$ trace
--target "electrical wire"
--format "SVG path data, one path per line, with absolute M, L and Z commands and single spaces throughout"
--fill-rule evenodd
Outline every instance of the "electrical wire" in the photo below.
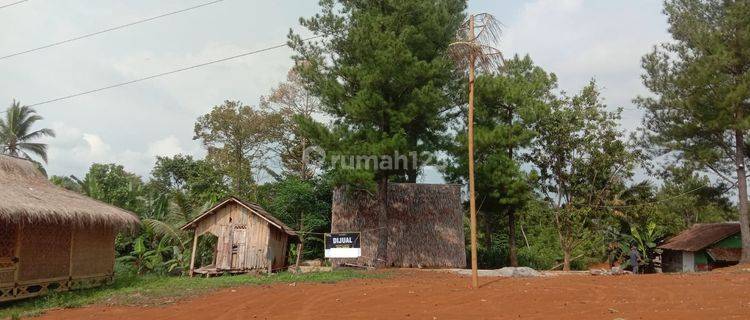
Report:
M 671 197 L 650 202 L 636 204 L 628 205 L 608 205 L 596 206 L 602 208 L 626 208 L 637 207 L 647 205 L 656 204 L 673 200 L 707 187 L 709 186 L 709 184 L 705 184 L 696 188 L 689 190 L 677 195 Z
M 27 0 L 20 0 L 15 2 L 3 5 L 0 5 L 0 9 L 6 8 L 11 6 L 23 3 L 29 1 Z
M 190 66 L 139 78 L 124 82 L 114 84 L 69 95 L 42 101 L 27 106 L 32 107 L 69 99 L 98 92 L 123 86 L 152 79 L 185 71 L 222 62 L 247 56 L 288 46 L 288 43 L 281 44 L 272 46 L 235 55 Z M 322 36 L 314 36 L 301 40 L 304 41 L 308 41 Z
M 216 0 L 212 1 L 186 8 L 143 19 L 117 26 L 82 35 L 75 37 L 41 46 L 10 54 L 0 56 L 0 60 L 6 59 L 24 54 L 33 52 L 49 48 L 79 40 L 91 37 L 108 32 L 122 29 L 128 27 L 162 18 L 173 15 L 189 11 L 221 2 L 226 0 Z M 29 0 L 24 0 L 15 3 L 0 7 L 1 8 Z

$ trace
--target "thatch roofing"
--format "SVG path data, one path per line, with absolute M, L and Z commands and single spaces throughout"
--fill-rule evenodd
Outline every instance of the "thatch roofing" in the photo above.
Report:
M 9 221 L 13 223 L 37 223 L 41 222 L 59 224 L 90 225 L 110 226 L 118 229 L 133 227 L 140 223 L 136 215 L 130 212 L 54 185 L 38 170 L 35 164 L 28 160 L 0 154 L 0 221 Z
M 283 232 L 291 236 L 296 237 L 298 236 L 294 230 L 272 215 L 260 206 L 237 197 L 232 196 L 220 202 L 216 205 L 195 218 L 183 226 L 181 229 L 186 230 L 195 228 L 200 221 L 217 211 L 218 209 L 223 207 L 227 204 L 233 202 L 248 209 L 248 211 L 253 213 L 259 216 L 265 220 L 271 225 L 279 229 Z
M 720 223 L 695 224 L 689 229 L 668 240 L 663 244 L 658 247 L 664 249 L 680 251 L 698 251 L 724 239 L 740 232 L 740 224 L 737 222 L 726 222 Z

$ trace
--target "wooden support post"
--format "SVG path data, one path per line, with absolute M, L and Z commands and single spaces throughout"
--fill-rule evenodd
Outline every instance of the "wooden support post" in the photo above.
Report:
M 68 286 L 71 287 L 73 286 L 73 273 L 74 249 L 75 239 L 74 237 L 76 230 L 77 227 L 72 227 L 70 231 L 71 232 L 70 237 L 70 242 L 69 251 L 70 249 L 69 258 L 69 279 Z
M 23 226 L 22 222 L 17 224 L 16 233 L 15 254 L 14 258 L 18 260 L 15 262 L 14 279 L 14 286 L 17 287 L 19 280 L 19 275 L 22 264 L 22 261 L 20 260 L 21 254 L 21 237 Z M 15 296 L 15 292 L 16 288 L 14 291 Z
M 475 69 L 474 71 L 475 58 L 473 54 L 469 58 L 469 88 L 468 111 L 468 136 L 469 178 L 470 222 L 471 261 L 471 270 L 472 288 L 477 289 L 479 285 L 478 283 L 477 238 L 477 219 L 476 214 L 475 191 L 474 162 L 474 91 Z M 469 38 L 474 40 L 474 15 L 471 14 L 469 24 Z
M 190 277 L 193 277 L 194 273 L 195 264 L 195 260 L 197 248 L 197 242 L 198 236 L 197 229 L 198 228 L 194 229 L 194 234 L 192 247 L 190 264 L 190 268 L 189 273 Z

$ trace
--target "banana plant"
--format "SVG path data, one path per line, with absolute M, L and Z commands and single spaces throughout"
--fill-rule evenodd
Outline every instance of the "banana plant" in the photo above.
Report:
M 630 225 L 630 233 L 621 235 L 622 241 L 620 242 L 622 252 L 627 255 L 630 251 L 630 245 L 635 245 L 642 259 L 639 264 L 644 270 L 651 271 L 655 267 L 653 263 L 655 257 L 661 253 L 661 249 L 656 248 L 658 241 L 664 238 L 664 234 L 658 227 L 654 221 L 647 223 L 644 229 L 636 225 Z M 630 264 L 630 259 L 625 259 L 624 267 L 628 267 Z

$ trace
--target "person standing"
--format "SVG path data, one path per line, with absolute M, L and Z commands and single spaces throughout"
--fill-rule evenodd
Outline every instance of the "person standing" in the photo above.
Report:
M 638 269 L 639 265 L 638 264 L 641 257 L 635 245 L 631 245 L 630 256 L 630 263 L 632 267 L 633 274 L 638 274 Z

